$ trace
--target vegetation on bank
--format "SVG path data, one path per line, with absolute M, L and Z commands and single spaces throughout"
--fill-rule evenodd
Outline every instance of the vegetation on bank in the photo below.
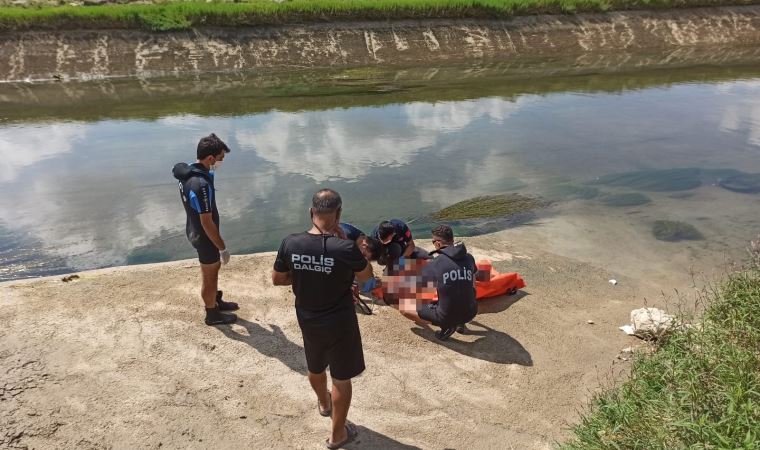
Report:
M 573 440 L 559 447 L 564 450 L 589 449 L 760 449 L 760 313 L 760 264 L 760 245 L 755 241 L 755 267 L 730 275 L 721 287 L 709 293 L 703 317 L 695 326 L 675 331 L 651 354 L 636 357 L 629 380 L 617 388 L 598 396 L 593 402 L 591 409 L 573 431 Z
M 324 22 L 351 20 L 366 20 L 452 18 L 502 18 L 516 15 L 555 14 L 617 10 L 710 6 L 743 5 L 757 3 L 759 0 L 286 0 L 279 2 L 272 0 L 249 0 L 234 2 L 216 0 L 211 2 L 193 0 L 161 2 L 150 4 L 110 4 L 87 6 L 56 6 L 0 7 L 0 30 L 47 29 L 83 29 L 108 28 L 141 29 L 155 31 L 181 30 L 201 26 L 230 26 L 275 25 L 287 23 Z

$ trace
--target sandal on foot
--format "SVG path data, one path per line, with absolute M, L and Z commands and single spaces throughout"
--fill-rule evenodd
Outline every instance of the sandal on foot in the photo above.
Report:
M 327 448 L 332 450 L 340 448 L 354 441 L 358 435 L 358 430 L 355 425 L 347 421 L 345 426 L 347 433 L 346 439 L 340 442 L 330 442 L 328 437 L 325 443 Z
M 328 397 L 330 404 L 330 408 L 326 410 L 322 410 L 321 406 L 319 403 L 319 399 L 318 402 L 318 411 L 321 416 L 326 417 L 331 417 L 332 411 L 332 404 L 331 395 L 332 394 L 328 393 Z

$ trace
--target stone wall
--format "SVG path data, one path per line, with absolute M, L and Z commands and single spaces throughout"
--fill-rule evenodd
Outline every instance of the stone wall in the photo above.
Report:
M 760 6 L 621 12 L 567 16 L 541 16 L 519 17 L 508 20 L 457 20 L 339 23 L 292 26 L 245 28 L 206 28 L 183 32 L 153 33 L 129 30 L 38 32 L 20 32 L 0 34 L 0 81 L 90 79 L 127 76 L 146 77 L 220 71 L 251 71 L 267 68 L 340 67 L 376 65 L 415 65 L 461 61 L 559 57 L 592 58 L 596 55 L 613 54 L 623 58 L 633 55 L 664 51 L 683 56 L 697 49 L 713 46 L 757 47 L 760 42 Z

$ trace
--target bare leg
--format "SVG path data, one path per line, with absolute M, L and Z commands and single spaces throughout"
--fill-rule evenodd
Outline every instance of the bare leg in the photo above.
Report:
M 409 299 L 401 299 L 398 305 L 392 305 L 392 307 L 398 309 L 401 314 L 405 317 L 411 320 L 420 325 L 427 325 L 431 323 L 420 318 L 417 312 L 417 306 L 416 301 Z
M 352 387 L 351 380 L 339 380 L 332 378 L 332 403 L 333 407 L 332 420 L 332 430 L 330 442 L 341 442 L 347 438 L 346 421 L 352 397 Z
M 318 399 L 320 410 L 325 411 L 330 410 L 332 407 L 328 394 L 327 385 L 327 377 L 325 372 L 318 374 L 308 372 L 308 378 L 312 388 L 316 394 Z
M 201 264 L 202 280 L 201 295 L 206 308 L 216 308 L 216 295 L 218 283 L 218 276 L 221 265 L 221 262 L 217 262 L 213 264 Z

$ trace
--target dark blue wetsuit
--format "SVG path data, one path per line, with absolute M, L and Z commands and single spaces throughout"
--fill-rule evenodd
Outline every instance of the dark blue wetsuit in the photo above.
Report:
M 366 234 L 354 226 L 348 223 L 340 223 L 339 225 L 345 234 L 347 240 L 355 241 L 361 236 Z
M 219 250 L 207 236 L 200 220 L 200 214 L 211 213 L 213 222 L 219 227 L 220 221 L 215 199 L 215 192 L 213 178 L 213 172 L 209 172 L 202 164 L 196 163 L 191 164 L 179 163 L 173 167 L 173 175 L 179 182 L 179 191 L 187 215 L 186 228 L 187 238 L 198 252 L 199 260 L 202 264 L 213 264 L 220 260 Z

